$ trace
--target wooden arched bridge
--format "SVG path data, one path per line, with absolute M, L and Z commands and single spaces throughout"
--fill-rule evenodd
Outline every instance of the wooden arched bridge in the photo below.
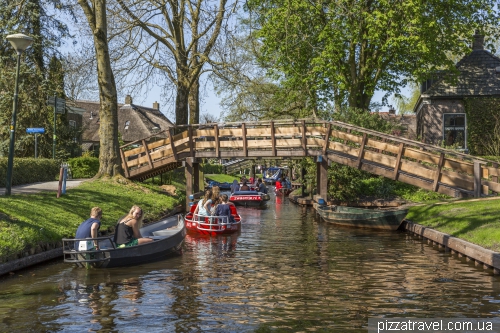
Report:
M 328 165 L 334 162 L 357 168 L 371 173 L 417 186 L 421 188 L 457 197 L 462 196 L 473 196 L 478 197 L 500 192 L 498 178 L 500 171 L 496 163 L 491 161 L 454 151 L 391 135 L 386 134 L 336 121 L 306 120 L 191 125 L 179 126 L 165 130 L 166 138 L 154 141 L 149 138 L 127 144 L 119 148 L 126 178 L 142 180 L 182 166 L 186 166 L 187 184 L 187 194 L 197 192 L 199 183 L 198 174 L 198 163 L 201 158 L 248 159 L 271 158 L 300 158 L 308 156 L 314 157 L 317 164 L 318 194 L 326 199 L 327 193 L 327 173 Z

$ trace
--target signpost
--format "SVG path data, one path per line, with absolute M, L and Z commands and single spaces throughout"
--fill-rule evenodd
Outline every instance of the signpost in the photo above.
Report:
M 56 143 L 56 113 L 63 114 L 65 113 L 66 102 L 65 99 L 59 98 L 55 97 L 57 96 L 51 96 L 53 97 L 49 97 L 47 101 L 47 105 L 54 107 L 54 122 L 53 143 L 53 159 L 55 159 Z
M 37 135 L 45 133 L 45 129 L 43 128 L 27 128 L 26 131 L 26 133 L 30 134 L 34 134 L 35 136 L 35 158 L 37 158 Z

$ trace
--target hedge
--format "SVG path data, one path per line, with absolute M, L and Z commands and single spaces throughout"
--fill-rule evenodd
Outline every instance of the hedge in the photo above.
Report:
M 20 185 L 45 181 L 52 181 L 58 178 L 60 170 L 60 163 L 58 160 L 41 158 L 14 158 L 13 162 L 12 179 L 12 186 Z M 0 157 L 0 187 L 5 187 L 6 185 L 7 170 L 8 158 Z
M 72 178 L 92 178 L 98 173 L 99 169 L 99 159 L 96 157 L 79 157 L 75 158 L 69 158 L 68 162 L 71 172 Z

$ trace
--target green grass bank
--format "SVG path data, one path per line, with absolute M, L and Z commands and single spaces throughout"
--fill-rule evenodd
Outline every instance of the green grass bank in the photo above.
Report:
M 145 213 L 145 222 L 158 220 L 179 205 L 185 203 L 185 185 L 173 183 L 176 188 L 175 195 L 169 194 L 157 186 L 125 181 L 121 183 L 111 179 L 106 180 L 95 180 L 84 182 L 78 187 L 67 190 L 66 194 L 56 199 L 56 192 L 42 192 L 35 194 L 24 195 L 0 196 L 0 263 L 20 258 L 30 254 L 39 253 L 62 245 L 61 239 L 67 237 L 74 237 L 78 225 L 88 217 L 92 207 L 98 206 L 103 209 L 101 232 L 112 231 L 119 218 L 128 212 L 132 205 L 140 205 Z

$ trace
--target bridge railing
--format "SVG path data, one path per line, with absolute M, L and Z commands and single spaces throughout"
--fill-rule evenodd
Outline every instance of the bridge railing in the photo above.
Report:
M 127 177 L 134 178 L 146 175 L 189 157 L 208 158 L 254 158 L 265 157 L 288 158 L 300 158 L 306 156 L 321 156 L 330 161 L 348 165 L 379 175 L 411 184 L 430 190 L 453 195 L 464 193 L 478 195 L 500 192 L 498 165 L 491 161 L 454 151 L 336 121 L 307 120 L 193 125 L 180 126 L 168 130 L 168 137 L 156 141 L 146 138 L 120 147 L 123 165 Z

